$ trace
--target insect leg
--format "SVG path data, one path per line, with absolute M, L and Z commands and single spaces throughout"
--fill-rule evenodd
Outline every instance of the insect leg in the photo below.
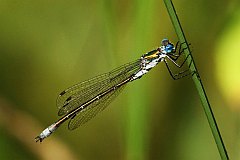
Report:
M 190 75 L 192 75 L 196 72 L 194 71 L 195 72 L 190 72 L 189 69 L 190 64 L 191 66 L 192 61 L 192 59 L 188 67 L 188 69 L 181 71 L 177 73 L 175 73 L 171 70 L 169 65 L 166 59 L 164 59 L 164 63 L 165 63 L 168 70 L 171 76 L 174 80 L 180 79 L 184 77 Z M 181 68 L 186 61 L 186 60 L 188 57 L 185 58 L 184 62 L 180 65 L 179 65 L 169 57 L 167 58 L 170 59 L 177 67 Z

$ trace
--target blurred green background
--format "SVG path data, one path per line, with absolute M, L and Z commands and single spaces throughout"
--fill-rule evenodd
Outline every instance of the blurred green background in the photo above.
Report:
M 55 99 L 61 91 L 72 85 L 102 73 L 107 72 L 123 64 L 139 58 L 143 54 L 159 46 L 162 38 L 168 37 L 172 42 L 176 42 L 177 38 L 163 2 L 159 0 L 94 0 L 90 1 L 84 0 L 56 1 L 38 0 L 32 1 L 0 0 L 0 7 L 0 152 L 0 159 L 75 159 L 92 160 L 96 159 L 113 160 L 145 160 L 149 159 L 178 160 L 214 160 L 220 159 L 218 151 L 197 93 L 190 76 L 177 81 L 172 80 L 164 64 L 160 64 L 140 80 L 130 83 L 125 89 L 107 109 L 85 125 L 73 131 L 67 131 L 67 123 L 61 127 L 41 144 L 35 143 L 34 138 L 46 127 L 58 119 Z M 194 58 L 203 82 L 230 158 L 234 160 L 240 160 L 240 97 L 240 53 L 239 49 L 240 39 L 240 5 L 238 0 L 214 0 L 210 1 L 204 0 L 197 1 L 183 0 L 181 1 L 173 1 L 187 38 L 192 45 Z

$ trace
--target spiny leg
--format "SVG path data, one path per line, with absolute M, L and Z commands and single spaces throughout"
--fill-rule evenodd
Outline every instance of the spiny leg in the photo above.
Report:
M 183 42 L 182 44 L 181 42 L 178 52 L 178 54 L 173 54 L 169 53 L 171 54 L 167 54 L 172 57 L 171 58 L 175 61 L 179 58 L 184 51 L 186 48 L 187 50 L 187 47 L 183 48 L 182 47 L 183 44 L 187 42 Z M 176 48 L 174 52 L 171 52 L 174 53 L 175 53 L 178 47 L 179 41 L 178 41 L 176 45 Z M 190 43 L 187 45 L 192 45 Z
M 173 73 L 173 71 L 171 70 L 169 65 L 168 64 L 167 60 L 165 58 L 164 61 L 169 72 L 172 78 L 175 80 L 182 78 L 186 76 L 195 74 L 195 71 L 191 72 L 189 70 L 190 64 L 191 66 L 192 60 L 191 61 L 188 67 L 188 69 L 187 69 L 183 71 L 181 71 L 177 73 Z M 182 67 L 188 57 L 186 57 L 182 65 L 178 66 L 180 68 Z M 170 60 L 172 59 L 170 58 L 169 58 Z M 173 59 L 172 62 L 174 62 Z M 175 62 L 174 64 L 176 64 Z
M 179 79 L 188 75 L 189 74 L 183 74 L 189 70 L 185 70 L 178 73 L 173 73 L 173 72 L 170 68 L 166 60 L 164 60 L 165 63 L 169 73 L 170 73 L 171 77 L 175 80 Z
M 193 58 L 191 56 L 189 53 L 187 56 L 181 64 L 178 64 L 173 58 L 168 55 L 166 57 L 173 63 L 175 63 L 173 64 L 179 68 L 181 68 L 185 63 L 189 57 Z M 192 58 L 191 60 L 191 61 L 189 65 L 189 68 L 192 62 Z
M 177 50 L 179 45 L 179 41 L 177 41 L 176 46 L 174 50 L 173 52 L 172 50 L 172 53 L 176 53 Z M 180 47 L 181 49 L 181 46 Z
M 184 44 L 188 42 L 184 42 L 180 44 L 180 46 L 179 50 L 178 55 L 172 54 L 171 53 L 167 54 L 166 58 L 167 57 L 171 62 L 172 60 L 172 63 L 179 68 L 181 68 L 185 63 L 190 56 L 191 58 L 191 62 L 190 62 L 188 67 L 190 68 L 192 61 L 191 49 L 190 52 L 186 57 L 182 63 L 180 64 L 177 63 L 178 58 L 181 56 L 185 49 L 187 49 L 187 47 L 183 48 L 182 47 L 183 43 Z M 176 45 L 176 49 L 178 48 L 179 40 Z M 191 45 L 190 43 L 187 45 Z M 175 52 L 176 51 L 172 52 L 175 53 Z

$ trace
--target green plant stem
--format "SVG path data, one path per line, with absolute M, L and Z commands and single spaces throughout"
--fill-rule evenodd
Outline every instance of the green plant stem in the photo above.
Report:
M 199 74 L 195 65 L 193 58 L 187 60 L 189 61 L 187 61 L 190 66 L 190 69 L 192 73 L 195 73 L 192 77 L 200 97 L 201 102 L 208 120 L 211 130 L 218 148 L 218 150 L 222 159 L 223 160 L 228 160 L 229 158 L 225 147 L 219 130 L 213 113 L 209 102 L 205 91 Z M 192 56 L 189 48 L 189 44 L 188 44 L 181 26 L 175 10 L 173 4 L 171 0 L 164 0 L 165 5 L 167 9 L 173 25 L 177 34 L 180 43 L 184 43 L 182 45 L 183 48 L 187 48 L 184 51 L 185 55 L 191 54 L 191 58 Z M 192 59 L 192 64 L 191 62 Z

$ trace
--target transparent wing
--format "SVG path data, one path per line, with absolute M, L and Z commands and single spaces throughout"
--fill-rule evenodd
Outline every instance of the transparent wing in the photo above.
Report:
M 92 103 L 84 109 L 76 114 L 69 122 L 68 125 L 69 130 L 71 130 L 75 129 L 83 124 L 87 122 L 94 117 L 100 112 L 104 110 L 108 105 L 121 91 L 125 86 L 126 84 L 118 88 L 117 89 L 110 92 L 104 96 L 99 100 Z
M 61 93 L 60 94 L 57 99 L 57 105 L 59 109 L 58 115 L 61 116 L 68 113 L 79 106 L 80 106 L 91 99 L 95 97 L 100 93 L 117 84 L 130 76 L 136 72 L 141 68 L 141 60 L 136 60 L 136 61 L 123 65 L 115 69 L 110 72 L 103 74 L 100 75 L 88 80 L 84 81 L 69 88 L 65 90 Z

